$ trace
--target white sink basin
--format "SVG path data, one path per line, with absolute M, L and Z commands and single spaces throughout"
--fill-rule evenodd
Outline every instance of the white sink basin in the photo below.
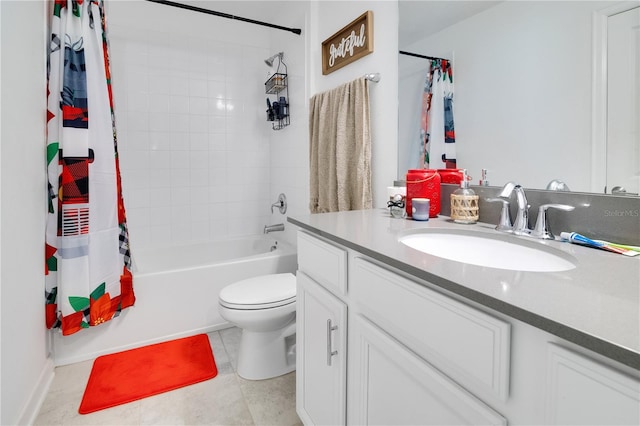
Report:
M 428 254 L 459 262 L 481 266 L 502 269 L 522 271 L 549 272 L 564 271 L 574 269 L 576 265 L 571 256 L 559 250 L 541 244 L 535 241 L 526 241 L 510 235 L 493 234 L 470 231 L 446 230 L 423 230 L 399 238 L 400 242 L 412 248 Z

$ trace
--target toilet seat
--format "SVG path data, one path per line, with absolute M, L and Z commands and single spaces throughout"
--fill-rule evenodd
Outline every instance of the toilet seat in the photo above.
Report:
M 290 273 L 284 273 L 259 276 L 236 282 L 227 286 L 220 291 L 219 302 L 223 306 L 232 309 L 247 310 L 268 309 L 295 303 L 296 299 L 296 279 L 294 275 Z

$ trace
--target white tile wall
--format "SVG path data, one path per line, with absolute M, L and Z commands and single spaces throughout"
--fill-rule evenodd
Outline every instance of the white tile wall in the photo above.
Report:
M 305 37 L 289 33 L 145 2 L 110 2 L 107 9 L 116 121 L 124 196 L 133 250 L 154 245 L 193 242 L 262 232 L 264 224 L 286 222 L 286 218 L 278 213 L 271 214 L 270 206 L 282 191 L 290 202 L 287 214 L 308 214 L 308 168 L 307 85 L 305 81 Z M 289 92 L 292 117 L 291 126 L 281 131 L 273 131 L 265 118 L 264 82 L 273 71 L 265 66 L 263 59 L 284 50 L 292 88 Z M 279 17 L 281 25 L 303 27 L 308 6 L 302 2 L 255 2 L 255 8 L 280 4 L 285 14 Z M 213 8 L 225 10 L 232 2 L 216 1 Z M 295 242 L 295 233 L 284 237 Z
M 301 38 L 291 36 L 284 32 L 277 32 L 273 43 L 279 47 L 274 52 L 285 51 L 285 61 L 288 65 L 289 97 L 291 116 L 291 125 L 280 131 L 271 131 L 270 136 L 270 160 L 271 202 L 275 202 L 279 193 L 285 193 L 288 203 L 287 216 L 299 216 L 309 214 L 309 171 L 308 100 L 310 96 L 307 82 L 305 78 L 305 67 L 306 55 L 310 54 Z M 285 238 L 294 245 L 296 241 L 295 227 L 285 224 Z M 272 214 L 270 223 L 279 223 L 286 220 L 277 210 Z
M 264 84 L 268 71 L 262 61 L 273 53 L 268 47 L 233 43 L 228 31 L 216 33 L 216 26 L 206 27 L 206 39 L 201 36 L 205 28 L 195 28 L 169 32 L 163 32 L 160 17 L 157 31 L 140 31 L 125 22 L 119 25 L 117 12 L 110 17 L 109 28 L 115 111 L 124 195 L 133 247 L 200 241 L 261 232 L 263 226 L 270 221 L 270 174 L 269 125 L 264 120 Z M 242 31 L 261 31 L 245 26 Z

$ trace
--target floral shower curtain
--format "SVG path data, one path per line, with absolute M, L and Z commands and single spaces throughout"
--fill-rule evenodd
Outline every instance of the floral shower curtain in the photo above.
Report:
M 450 62 L 444 59 L 431 59 L 424 87 L 422 102 L 420 141 L 420 159 L 423 167 L 433 169 L 456 168 L 454 119 L 453 118 L 453 74 Z
M 54 0 L 52 5 L 51 30 L 48 63 L 48 85 L 47 166 L 49 193 L 45 256 L 45 278 L 46 319 L 48 328 L 60 328 L 63 335 L 72 334 L 82 329 L 101 324 L 119 315 L 121 310 L 134 304 L 129 244 L 124 205 L 122 200 L 110 79 L 104 8 L 103 0 Z

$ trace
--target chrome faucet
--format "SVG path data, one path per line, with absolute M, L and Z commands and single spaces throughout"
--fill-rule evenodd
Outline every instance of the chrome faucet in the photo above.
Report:
M 501 202 L 502 206 L 500 218 L 499 222 L 495 229 L 502 232 L 511 233 L 513 232 L 513 227 L 510 212 L 510 205 L 509 201 L 502 198 L 487 198 L 486 201 L 489 202 Z
M 529 228 L 528 219 L 528 211 L 530 206 L 525 195 L 524 188 L 519 185 L 516 185 L 514 190 L 516 194 L 516 198 L 518 209 L 513 227 L 514 234 L 519 235 L 528 235 L 532 232 Z
M 574 210 L 573 206 L 561 204 L 544 204 L 540 206 L 535 228 L 531 230 L 528 224 L 528 211 L 530 206 L 527 200 L 524 189 L 519 185 L 509 181 L 503 188 L 499 195 L 499 198 L 490 198 L 485 201 L 494 202 L 501 201 L 503 205 L 500 222 L 496 227 L 497 230 L 512 233 L 516 235 L 532 236 L 541 239 L 555 239 L 549 228 L 546 213 L 548 209 L 556 209 L 566 211 Z M 516 201 L 518 205 L 518 210 L 515 222 L 511 225 L 509 206 L 509 198 L 514 191 L 516 195 Z
M 280 224 L 269 225 L 265 225 L 264 230 L 264 234 L 267 234 L 271 232 L 278 231 L 284 231 L 284 223 L 278 223 Z
M 539 208 L 538 216 L 536 222 L 535 229 L 531 232 L 531 236 L 541 239 L 555 239 L 548 225 L 548 220 L 546 215 L 547 209 L 556 209 L 566 211 L 570 211 L 575 210 L 573 206 L 561 204 L 542 204 Z
M 503 200 L 503 211 L 501 215 L 501 221 L 497 228 L 498 229 L 503 231 L 512 232 L 516 235 L 530 235 L 531 231 L 528 224 L 528 213 L 529 205 L 523 187 L 513 182 L 508 182 L 503 188 L 499 195 L 499 199 L 491 199 L 487 201 Z M 508 228 L 509 214 L 504 212 L 508 210 L 508 200 L 513 192 L 515 192 L 518 209 L 515 220 L 511 228 Z

